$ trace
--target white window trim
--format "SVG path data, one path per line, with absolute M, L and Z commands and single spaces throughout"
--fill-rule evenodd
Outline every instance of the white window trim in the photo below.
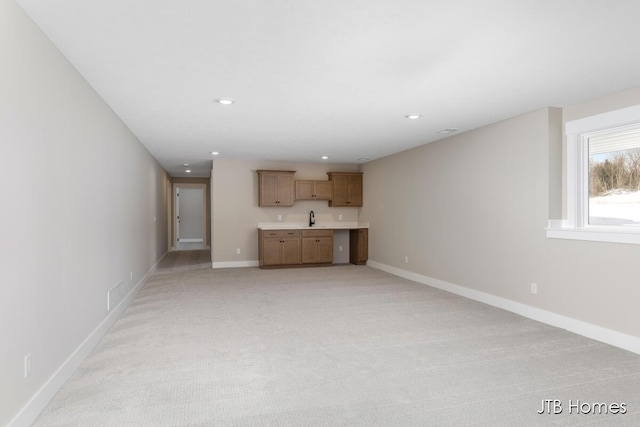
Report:
M 640 105 L 638 105 L 565 123 L 566 143 L 566 155 L 564 164 L 566 173 L 566 219 L 558 220 L 550 220 L 546 232 L 548 238 L 553 238 L 635 244 L 640 244 L 640 227 L 636 225 L 610 225 L 600 226 L 588 224 L 588 164 L 587 160 L 588 152 L 588 134 L 610 128 L 640 123 Z

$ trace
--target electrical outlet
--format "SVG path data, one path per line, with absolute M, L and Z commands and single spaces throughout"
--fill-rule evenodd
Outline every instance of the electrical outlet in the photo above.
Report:
M 24 378 L 27 378 L 31 373 L 31 353 L 28 353 L 24 358 Z
M 236 254 L 239 255 L 241 254 L 241 249 L 239 248 L 236 249 Z
M 531 283 L 531 294 L 537 294 L 537 284 L 535 283 Z
M 343 251 L 343 247 L 341 244 L 338 249 L 340 253 L 341 252 Z
M 342 214 L 339 214 L 338 216 L 338 220 L 341 221 L 342 221 L 343 217 Z
M 282 221 L 282 215 L 277 215 L 277 219 L 278 221 Z
M 407 263 L 409 263 L 409 259 L 408 256 L 405 256 L 404 262 Z
M 130 271 L 130 280 L 133 280 L 133 273 L 134 272 Z

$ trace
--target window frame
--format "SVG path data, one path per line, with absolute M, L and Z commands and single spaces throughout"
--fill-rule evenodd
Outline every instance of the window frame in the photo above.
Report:
M 588 194 L 589 174 L 589 157 L 588 144 L 589 136 L 594 133 L 627 126 L 640 125 L 640 105 L 638 105 L 567 122 L 565 126 L 566 144 L 566 151 L 564 164 L 566 176 L 565 187 L 566 209 L 566 219 L 558 220 L 550 220 L 547 230 L 547 238 L 554 238 L 636 244 L 640 244 L 640 228 L 637 224 L 623 225 L 589 225 L 589 199 Z

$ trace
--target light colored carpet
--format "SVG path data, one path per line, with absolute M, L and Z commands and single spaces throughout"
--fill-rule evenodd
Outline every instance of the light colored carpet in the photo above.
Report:
M 640 356 L 488 306 L 366 267 L 349 265 L 324 268 L 271 270 L 245 269 L 199 269 L 153 275 L 124 314 L 36 421 L 35 426 L 453 426 L 508 426 L 590 425 L 640 426 Z M 569 402 L 626 403 L 627 414 L 569 414 Z M 544 399 L 559 399 L 563 405 L 562 415 L 537 414 Z
M 198 268 L 211 268 L 212 264 L 210 249 L 203 249 L 199 250 L 181 250 L 168 252 L 157 268 L 156 272 L 159 273 L 173 272 Z

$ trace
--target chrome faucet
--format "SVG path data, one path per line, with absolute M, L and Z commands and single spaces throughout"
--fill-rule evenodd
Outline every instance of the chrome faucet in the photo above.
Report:
M 310 227 L 314 225 L 315 223 L 315 215 L 313 210 L 311 210 L 309 214 L 309 225 Z

